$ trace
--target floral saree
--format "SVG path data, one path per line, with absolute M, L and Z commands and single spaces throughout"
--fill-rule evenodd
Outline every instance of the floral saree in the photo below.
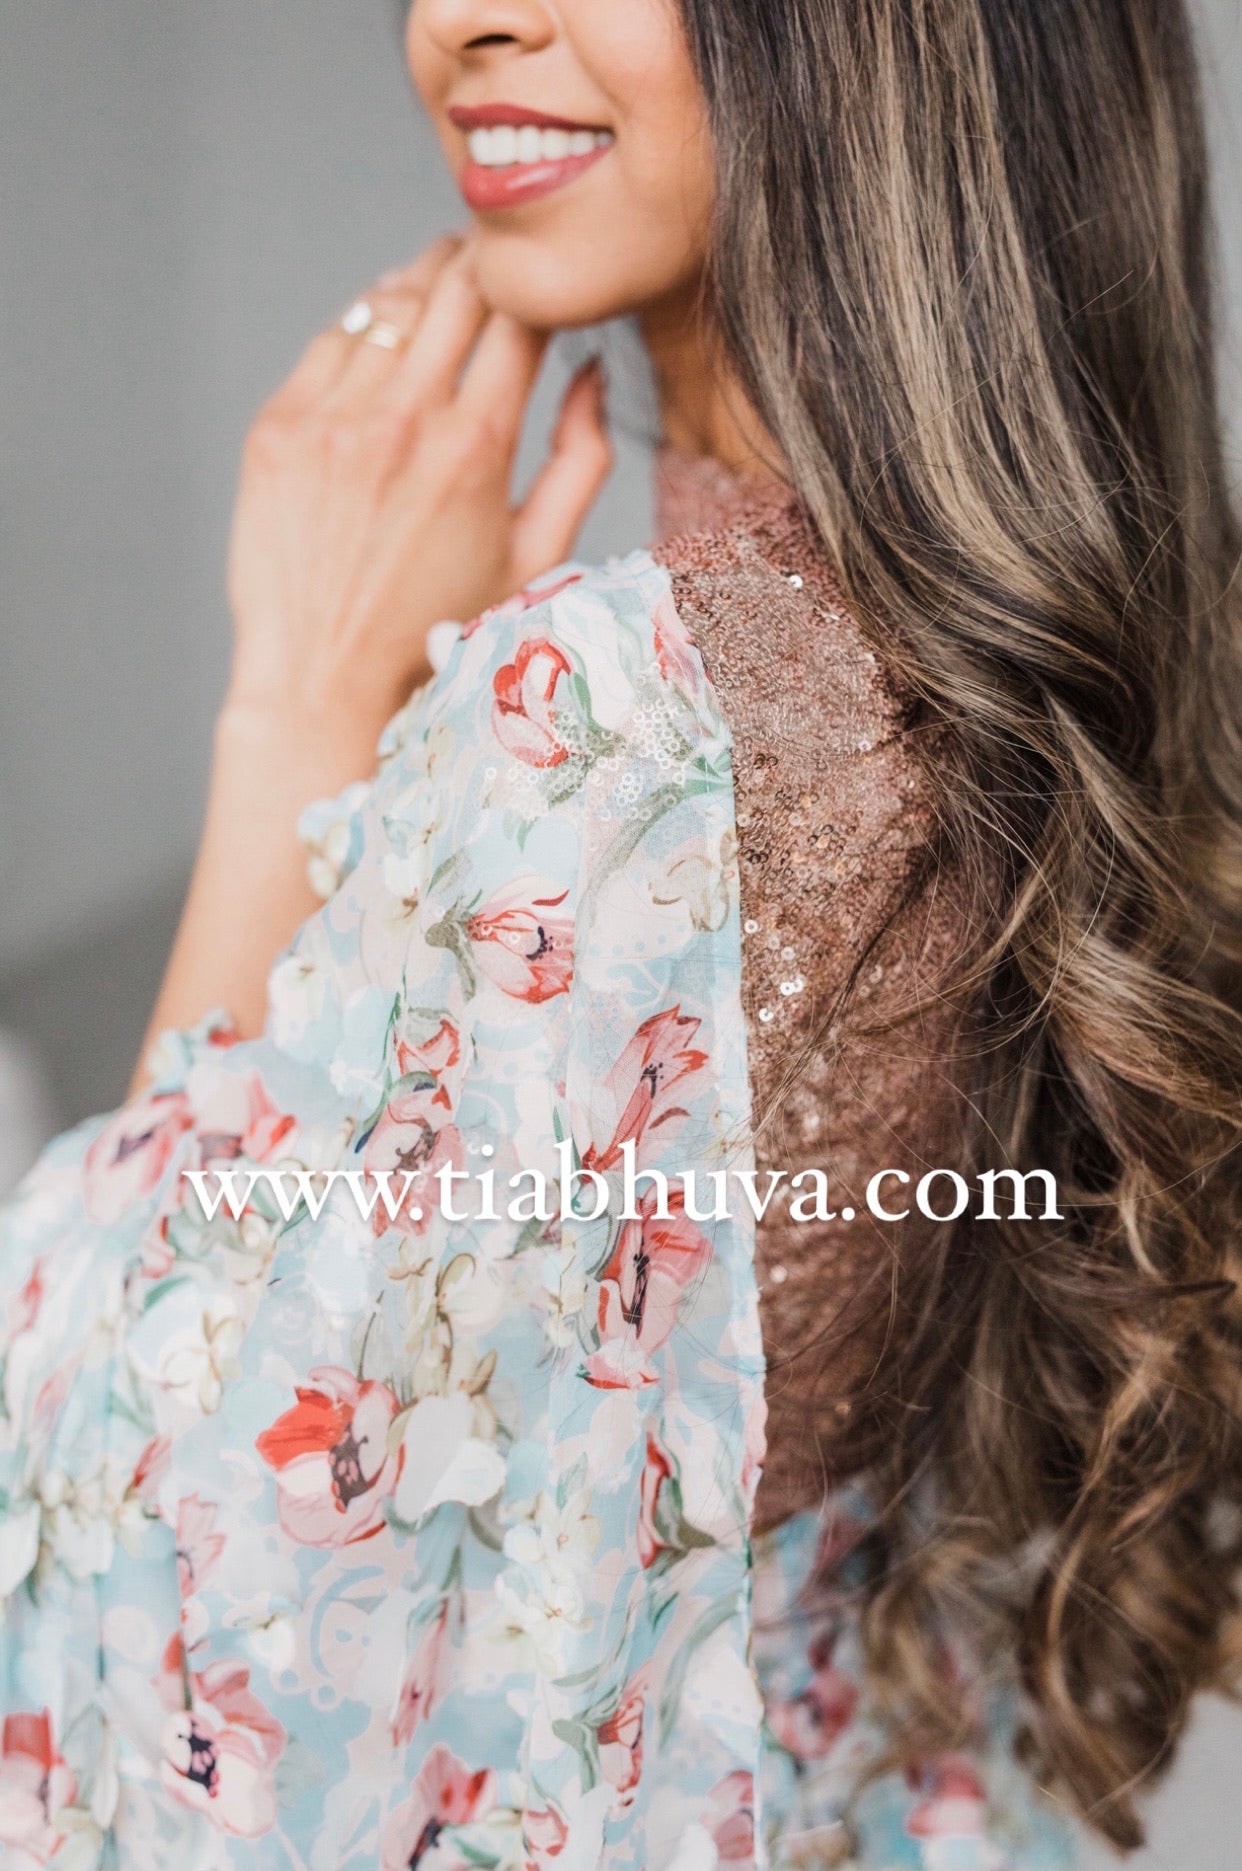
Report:
M 769 1864 L 1047 1871 L 1069 1862 L 1060 1830 L 1022 1794 L 996 1798 L 1004 1757 L 931 1762 L 923 1778 L 864 1774 L 879 1747 L 841 1607 L 833 1645 L 798 1627 L 797 1587 L 813 1558 L 867 1511 L 852 1494 L 753 1542 L 749 1522 L 764 1452 L 764 1375 L 749 1206 L 688 1201 L 683 1179 L 748 1169 L 748 1096 L 729 733 L 660 566 L 641 552 L 592 572 L 568 567 L 464 629 L 441 670 L 388 728 L 376 778 L 308 815 L 304 831 L 325 902 L 273 968 L 264 1036 L 240 1042 L 223 1016 L 162 1040 L 148 1093 L 52 1144 L 0 1221 L 0 1591 L 6 1604 L 0 1650 L 0 1835 L 7 1865 L 135 1871 L 403 1871 L 512 1866 L 525 1871 L 696 1871 Z M 461 1208 L 358 1206 L 332 1169 L 399 1176 L 422 1193 L 447 1169 Z M 199 1201 L 192 1175 L 224 1170 L 242 1200 Z M 587 1198 L 620 1190 L 628 1147 L 642 1190 L 631 1206 Z M 562 1190 L 569 1165 L 570 1209 L 549 1212 L 538 1186 Z M 267 1169 L 292 1175 L 299 1199 L 282 1207 Z

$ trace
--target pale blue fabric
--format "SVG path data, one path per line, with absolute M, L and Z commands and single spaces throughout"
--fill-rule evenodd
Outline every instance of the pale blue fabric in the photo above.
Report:
M 667 1871 L 839 1861 L 847 1821 L 867 1871 L 1054 1871 L 1070 1862 L 1062 1836 L 996 1746 L 968 1761 L 931 1763 L 917 1787 L 890 1776 L 857 1790 L 876 1751 L 846 1593 L 815 1626 L 792 1603 L 826 1524 L 806 1515 L 752 1545 L 747 1532 L 763 1450 L 763 1366 L 749 1212 L 697 1223 L 680 1207 L 619 1219 L 620 1142 L 635 1139 L 638 1167 L 677 1177 L 751 1163 L 730 737 L 661 568 L 641 552 L 592 572 L 569 566 L 477 622 L 386 734 L 378 778 L 307 815 L 306 835 L 327 901 L 274 968 L 265 1037 L 238 1043 L 220 1021 L 164 1040 L 152 1093 L 52 1144 L 0 1226 L 2 1704 L 0 1840 L 13 1867 L 339 1871 L 462 1866 Z M 185 1169 L 437 1169 L 493 1170 L 501 1216 L 450 1221 L 434 1210 L 368 1223 L 338 1187 L 317 1219 L 304 1206 L 287 1221 L 260 1181 L 241 1214 L 203 1215 Z M 601 1220 L 509 1219 L 507 1178 L 537 1168 L 555 1189 L 560 1145 L 605 1177 L 615 1200 Z

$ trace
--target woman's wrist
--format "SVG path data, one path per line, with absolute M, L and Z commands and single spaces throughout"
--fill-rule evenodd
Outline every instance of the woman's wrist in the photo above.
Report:
M 302 804 L 368 776 L 374 769 L 378 739 L 395 706 L 373 702 L 362 708 L 346 696 L 330 703 L 290 702 L 230 688 L 215 724 L 213 751 L 215 768 L 239 768 L 263 774 L 281 796 L 306 791 Z
M 163 1028 L 191 1026 L 213 1007 L 227 1008 L 243 1038 L 260 1032 L 264 1021 L 267 974 L 278 953 L 317 905 L 297 831 L 299 816 L 315 799 L 332 794 L 373 772 L 380 725 L 344 707 L 314 711 L 274 706 L 250 695 L 230 694 L 216 721 L 212 772 L 202 837 L 182 921 L 147 1037 L 148 1044 Z M 141 1062 L 130 1090 L 137 1091 L 146 1080 Z

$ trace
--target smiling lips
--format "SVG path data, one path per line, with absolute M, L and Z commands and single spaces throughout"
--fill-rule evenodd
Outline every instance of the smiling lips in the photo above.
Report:
M 475 210 L 495 209 L 533 200 L 562 188 L 607 153 L 614 140 L 611 131 L 578 124 L 515 106 L 501 104 L 475 107 L 453 107 L 447 115 L 468 137 L 468 157 L 458 181 L 468 205 Z

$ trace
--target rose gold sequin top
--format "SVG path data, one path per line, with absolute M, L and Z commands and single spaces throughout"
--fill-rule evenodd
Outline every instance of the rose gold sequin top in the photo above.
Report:
M 909 1191 L 928 1167 L 953 1165 L 959 1105 L 949 1065 L 955 1022 L 936 990 L 964 932 L 960 899 L 927 865 L 932 824 L 925 739 L 909 728 L 910 707 L 899 680 L 850 612 L 820 541 L 793 492 L 783 482 L 743 479 L 716 462 L 664 447 L 657 458 L 657 538 L 652 554 L 668 568 L 679 613 L 700 649 L 733 737 L 743 936 L 743 978 L 760 1194 L 769 1169 L 825 1171 L 834 1220 L 791 1221 L 787 1203 L 771 1206 L 757 1229 L 756 1255 L 768 1375 L 768 1449 L 754 1521 L 759 1532 L 820 1501 L 826 1486 L 843 1478 L 831 1447 L 892 1323 L 891 1300 L 899 1267 L 928 1246 L 937 1224 L 918 1214 Z M 890 1210 L 911 1209 L 902 1222 L 881 1224 L 866 1212 L 868 1178 L 889 1167 L 908 1172 L 910 1183 L 886 1182 L 881 1198 Z M 908 1016 L 887 1032 L 874 1032 L 900 1012 Z

